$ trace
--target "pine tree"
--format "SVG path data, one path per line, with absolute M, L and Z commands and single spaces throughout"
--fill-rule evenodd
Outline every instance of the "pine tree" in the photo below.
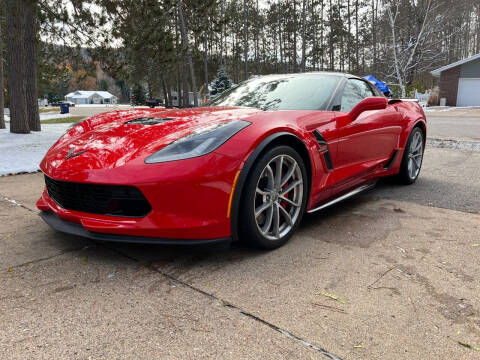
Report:
M 212 89 L 210 93 L 210 94 L 215 96 L 230 88 L 232 86 L 232 82 L 229 78 L 227 74 L 224 70 L 223 67 L 220 67 L 217 72 L 217 77 L 212 81 L 211 85 Z
M 133 97 L 134 95 L 134 101 L 133 99 L 134 105 L 144 105 L 146 100 L 146 94 L 145 90 L 143 86 L 139 84 L 136 84 L 133 89 L 132 92 Z

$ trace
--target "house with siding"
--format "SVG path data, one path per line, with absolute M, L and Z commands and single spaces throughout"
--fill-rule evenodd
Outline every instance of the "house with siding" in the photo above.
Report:
M 65 99 L 70 102 L 77 104 L 117 104 L 118 98 L 112 94 L 106 91 L 76 91 L 70 93 L 65 96 Z
M 446 106 L 480 106 L 480 53 L 469 58 L 458 61 L 435 70 L 431 72 L 434 76 L 439 77 L 440 98 L 446 98 Z

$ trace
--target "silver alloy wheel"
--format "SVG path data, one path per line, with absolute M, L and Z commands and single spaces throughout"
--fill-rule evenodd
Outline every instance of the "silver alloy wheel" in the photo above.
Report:
M 410 144 L 408 155 L 408 174 L 411 179 L 415 179 L 418 175 L 421 167 L 423 155 L 423 137 L 420 131 L 417 131 L 414 135 Z
M 259 231 L 266 238 L 270 240 L 277 240 L 289 233 L 299 217 L 303 201 L 303 178 L 301 169 L 296 160 L 292 157 L 288 155 L 278 155 L 269 162 L 263 170 L 257 183 L 254 201 L 255 220 Z

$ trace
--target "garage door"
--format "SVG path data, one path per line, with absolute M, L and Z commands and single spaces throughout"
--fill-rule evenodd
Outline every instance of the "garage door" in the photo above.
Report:
M 457 106 L 480 106 L 480 78 L 460 78 L 459 80 L 457 100 Z

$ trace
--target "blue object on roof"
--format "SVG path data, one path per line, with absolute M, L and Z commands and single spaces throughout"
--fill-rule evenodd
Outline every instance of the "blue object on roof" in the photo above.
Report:
M 390 91 L 386 83 L 382 82 L 377 79 L 372 75 L 367 75 L 369 76 L 364 76 L 363 78 L 369 81 L 375 85 L 382 93 L 389 93 Z

